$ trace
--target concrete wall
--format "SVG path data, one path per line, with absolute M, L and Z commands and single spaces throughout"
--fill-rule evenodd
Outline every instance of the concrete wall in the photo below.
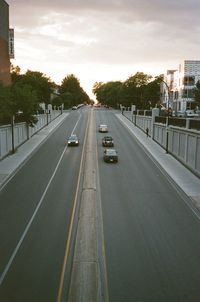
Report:
M 33 127 L 27 127 L 26 123 L 23 123 L 15 124 L 14 129 L 14 147 L 17 148 L 32 136 L 45 126 L 47 125 L 47 114 L 37 115 L 38 121 L 38 123 Z M 11 125 L 7 125 L 5 126 L 1 126 L 0 129 L 0 160 L 9 154 L 12 150 L 12 132 Z M 60 115 L 60 111 L 54 110 L 48 117 L 48 122 L 50 122 L 58 116 Z
M 198 176 L 200 177 L 200 131 L 180 127 L 170 126 L 168 128 L 168 152 L 171 154 L 181 162 L 188 168 Z M 166 149 L 166 125 L 157 123 L 152 123 L 151 117 L 148 116 L 132 115 L 132 112 L 128 111 L 124 111 L 123 114 L 125 116 L 130 120 L 138 127 L 145 132 L 146 127 L 148 127 L 150 132 L 149 133 L 151 137 L 153 132 L 153 137 L 151 138 L 165 149 Z
M 168 140 L 168 152 L 170 153 L 191 170 L 197 175 L 200 176 L 200 131 L 187 129 L 181 127 L 181 128 L 173 126 L 169 126 L 168 133 L 169 133 Z M 159 124 L 154 124 L 154 140 L 158 143 L 164 148 L 166 148 L 166 126 Z
M 145 132 L 146 132 L 146 128 L 150 129 L 149 130 L 149 136 L 151 136 L 151 120 L 152 120 L 151 116 L 134 115 L 131 111 L 124 111 L 123 114 L 125 116 L 134 123 L 138 127 Z

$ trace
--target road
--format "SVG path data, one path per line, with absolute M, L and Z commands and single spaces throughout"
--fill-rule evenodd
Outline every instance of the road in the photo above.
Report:
M 96 121 L 97 125 L 101 123 L 109 124 L 109 133 L 114 139 L 119 158 L 119 164 L 105 164 L 102 159 L 103 148 L 100 143 L 103 134 L 97 133 L 98 155 L 100 183 L 104 234 L 109 298 L 109 302 L 181 302 L 186 301 L 195 302 L 200 301 L 200 289 L 199 285 L 200 275 L 200 243 L 199 239 L 200 227 L 199 220 L 184 201 L 188 198 L 178 190 L 148 156 L 135 139 L 119 122 L 112 112 L 108 110 L 96 110 Z
M 0 193 L 0 236 L 1 240 L 0 255 L 0 270 L 1 274 L 0 301 L 5 302 L 21 302 L 26 301 L 33 302 L 47 302 L 56 301 L 60 281 L 63 262 L 74 200 L 77 189 L 77 184 L 80 165 L 80 161 L 88 116 L 88 110 L 80 110 L 71 113 L 64 122 L 37 151 Z M 79 148 L 71 147 L 66 148 L 66 139 L 73 131 L 78 135 L 81 141 Z
M 200 300 L 200 243 L 199 239 L 200 227 L 199 219 L 187 204 L 187 198 L 159 168 L 152 160 L 134 137 L 120 122 L 115 115 L 115 111 L 106 109 L 95 109 L 96 127 L 101 123 L 108 124 L 109 134 L 114 138 L 115 146 L 119 155 L 119 164 L 108 164 L 103 162 L 103 148 L 101 144 L 101 140 L 104 134 L 96 132 L 99 181 L 99 200 L 101 204 L 103 223 L 105 256 L 109 302 L 196 302 Z M 74 235 L 77 221 L 72 221 L 72 211 L 78 191 L 78 185 L 80 174 L 80 166 L 89 113 L 89 109 L 85 108 L 77 111 L 72 111 L 63 123 L 32 156 L 0 192 L 0 302 L 58 302 L 58 292 L 61 286 L 61 277 L 64 259 L 66 255 L 66 243 L 69 239 L 69 229 L 73 222 Z M 80 148 L 66 148 L 65 139 L 74 131 L 81 140 Z M 65 293 L 69 283 L 71 259 L 74 241 L 72 236 L 70 243 L 71 249 L 68 256 L 65 284 Z

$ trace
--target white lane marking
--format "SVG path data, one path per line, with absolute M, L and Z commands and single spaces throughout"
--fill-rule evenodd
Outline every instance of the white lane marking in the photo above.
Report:
M 78 114 L 79 112 L 79 117 L 73 129 L 71 134 L 73 134 L 78 124 L 81 117 L 81 113 L 79 111 Z
M 65 113 L 65 117 L 60 121 L 59 122 L 53 129 L 53 130 L 48 133 L 48 134 L 39 144 L 28 156 L 28 158 L 27 158 L 19 165 L 11 176 L 8 176 L 8 179 L 1 185 L 0 186 L 0 191 L 2 191 L 7 184 L 12 180 L 17 173 L 25 164 L 30 157 L 31 156 L 36 152 L 41 145 L 45 142 L 48 137 L 56 131 L 59 126 L 64 122 L 66 118 L 69 114 L 70 113 Z M 44 129 L 39 130 L 41 131 Z M 33 137 L 34 139 L 34 136 Z
M 46 187 L 45 191 L 44 191 L 40 200 L 32 216 L 23 233 L 20 239 L 11 256 L 0 278 L 0 286 L 1 286 L 4 280 L 6 275 L 9 270 L 16 255 L 19 250 L 21 245 L 22 245 L 23 241 L 26 236 L 39 209 L 50 186 L 51 184 L 62 160 L 67 148 L 67 146 L 66 146 L 63 151 L 61 156 L 51 177 Z M 81 113 L 72 131 L 73 132 L 76 128 L 81 117 Z

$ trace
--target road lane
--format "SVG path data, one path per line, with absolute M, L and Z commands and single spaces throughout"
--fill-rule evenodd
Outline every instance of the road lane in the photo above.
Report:
M 198 239 L 200 230 L 199 220 L 183 200 L 186 196 L 181 195 L 171 184 L 166 177 L 155 165 L 133 137 L 119 122 L 110 110 L 96 110 L 96 116 L 97 124 L 104 123 L 108 124 L 109 130 L 109 135 L 114 136 L 115 146 L 119 153 L 119 164 L 105 164 L 102 159 L 103 151 L 101 144 L 101 139 L 104 135 L 97 132 L 98 152 L 104 231 L 109 293 L 110 301 L 139 301 L 143 302 L 168 301 L 186 301 L 195 302 L 200 300 L 199 282 L 200 278 L 200 243 Z
M 76 190 L 80 161 L 88 114 L 87 110 L 83 109 L 80 120 L 76 128 L 76 132 L 81 140 L 80 148 L 67 148 L 60 165 L 45 195 L 39 210 L 32 223 L 30 228 L 0 288 L 0 301 L 11 301 L 15 302 L 20 301 L 55 301 L 61 272 L 69 224 L 74 197 Z M 0 198 L 1 218 L 0 216 L 1 248 L 0 267 L 2 272 L 33 213 L 50 179 L 58 161 L 65 147 L 66 138 L 70 135 L 79 117 L 79 111 L 70 113 L 69 117 L 33 156 L 0 193 Z

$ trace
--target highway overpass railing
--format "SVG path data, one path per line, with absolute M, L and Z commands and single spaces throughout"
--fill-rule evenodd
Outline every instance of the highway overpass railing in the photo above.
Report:
M 61 114 L 60 110 L 53 110 L 49 113 L 41 114 L 37 115 L 38 122 L 33 127 L 27 126 L 26 122 L 18 123 L 14 124 L 13 128 L 12 125 L 8 125 L 0 126 L 0 160 L 1 160 L 5 157 L 11 153 L 12 153 L 21 145 L 40 130 L 57 117 Z

